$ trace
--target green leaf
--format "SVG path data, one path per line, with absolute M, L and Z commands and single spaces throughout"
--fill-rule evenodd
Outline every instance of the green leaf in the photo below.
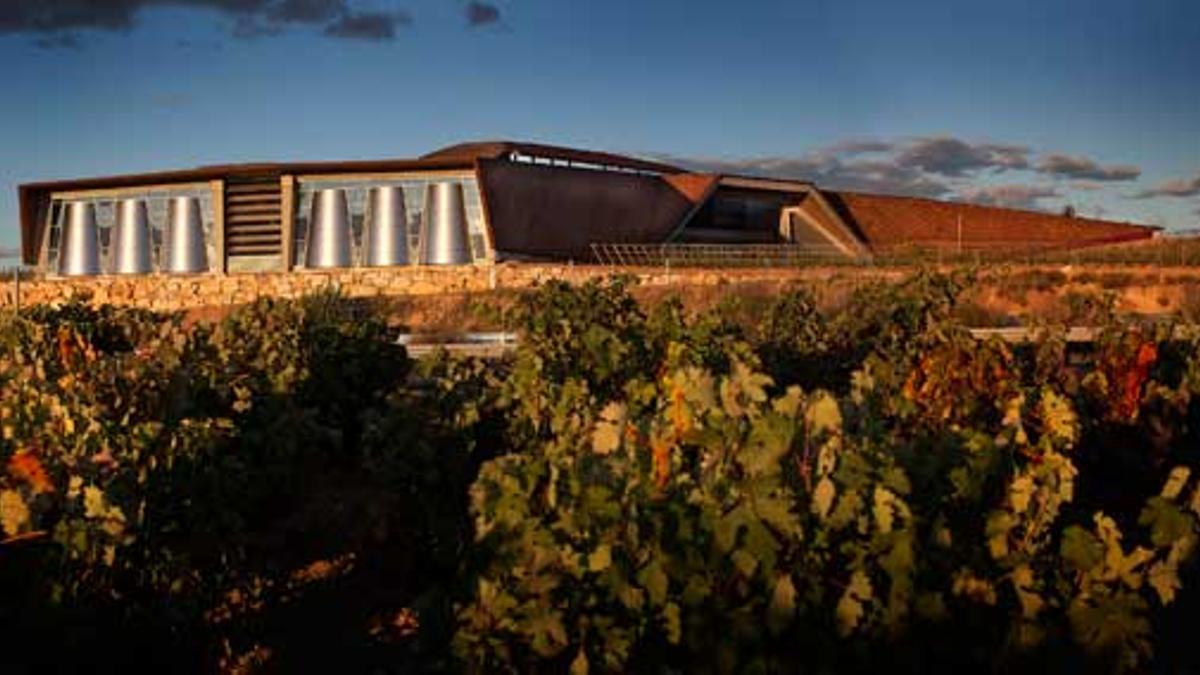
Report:
M 752 555 L 744 550 L 739 549 L 732 554 L 731 559 L 735 566 L 742 575 L 748 578 L 752 576 L 759 563 L 757 559 Z
M 719 553 L 726 554 L 733 550 L 737 543 L 737 536 L 741 528 L 745 525 L 748 515 L 744 507 L 739 507 L 720 517 L 715 524 L 713 532 L 716 548 Z
M 1139 516 L 1139 525 L 1150 527 L 1151 535 L 1151 540 L 1154 545 L 1161 548 L 1169 546 L 1174 542 L 1186 538 L 1194 537 L 1193 520 L 1169 499 L 1164 497 L 1152 497 L 1147 502 Z
M 559 654 L 567 644 L 568 640 L 560 612 L 554 611 L 541 610 L 529 617 L 526 630 L 531 636 L 531 646 L 538 655 L 545 657 L 553 657 Z
M 682 601 L 686 606 L 693 607 L 697 606 L 711 595 L 710 588 L 710 583 L 707 578 L 699 574 L 695 574 L 689 578 L 681 597 Z
M 1060 554 L 1065 562 L 1078 572 L 1086 572 L 1091 570 L 1102 562 L 1104 554 L 1103 545 L 1094 535 L 1082 527 L 1074 525 L 1069 527 L 1064 531 L 1060 547 Z
M 783 496 L 768 496 L 754 499 L 754 511 L 759 518 L 780 534 L 790 539 L 799 539 L 801 535 L 801 527 L 799 519 L 791 511 L 793 501 Z

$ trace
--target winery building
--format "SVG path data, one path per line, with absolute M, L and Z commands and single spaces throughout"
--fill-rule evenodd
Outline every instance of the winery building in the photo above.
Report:
M 779 246 L 825 258 L 866 259 L 905 248 L 971 250 L 1038 247 L 1074 248 L 1127 242 L 1154 237 L 1156 227 L 921 199 L 831 191 L 805 181 L 689 172 L 667 164 L 611 154 L 528 143 L 488 142 L 454 145 L 411 160 L 271 163 L 209 166 L 177 171 L 33 183 L 19 186 L 23 262 L 51 276 L 171 273 L 227 273 L 372 266 L 485 264 L 501 261 L 593 261 L 605 246 L 646 245 Z

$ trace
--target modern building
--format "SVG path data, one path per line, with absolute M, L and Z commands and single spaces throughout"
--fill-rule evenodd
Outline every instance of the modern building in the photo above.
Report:
M 593 261 L 597 245 L 642 244 L 780 245 L 824 256 L 860 259 L 906 247 L 966 250 L 1044 246 L 1071 248 L 1132 241 L 1154 237 L 1154 227 L 912 198 L 830 191 L 804 181 L 689 172 L 666 164 L 605 153 L 527 143 L 487 142 L 451 146 L 412 160 L 272 163 L 209 166 L 186 170 L 25 184 L 19 187 L 23 261 L 49 274 L 225 273 L 375 265 L 464 264 L 531 260 Z

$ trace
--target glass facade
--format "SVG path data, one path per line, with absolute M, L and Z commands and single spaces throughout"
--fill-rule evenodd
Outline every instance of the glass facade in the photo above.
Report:
M 488 259 L 483 210 L 478 184 L 472 173 L 450 175 L 420 175 L 379 178 L 356 178 L 352 176 L 323 178 L 298 178 L 293 248 L 296 268 L 303 268 L 307 257 L 307 242 L 314 195 L 318 190 L 337 189 L 345 191 L 350 214 L 352 266 L 365 265 L 364 233 L 369 189 L 386 185 L 402 187 L 407 215 L 407 233 L 410 264 L 416 264 L 427 186 L 436 183 L 456 183 L 462 185 L 473 262 L 480 262 Z
M 145 202 L 150 228 L 151 258 L 154 271 L 162 271 L 165 253 L 163 245 L 168 219 L 168 202 L 175 197 L 194 197 L 199 202 L 209 269 L 213 269 L 215 252 L 212 230 L 213 214 L 212 193 L 208 184 L 201 186 L 183 186 L 178 189 L 149 191 L 133 189 L 114 194 L 92 197 L 85 195 L 52 195 L 48 212 L 46 273 L 57 274 L 59 267 L 60 246 L 69 204 L 76 203 L 90 204 L 94 206 L 98 231 L 100 267 L 102 275 L 113 272 L 113 235 L 116 223 L 118 202 L 128 199 L 136 199 Z

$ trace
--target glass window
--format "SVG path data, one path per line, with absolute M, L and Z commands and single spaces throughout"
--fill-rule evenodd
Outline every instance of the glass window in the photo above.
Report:
M 130 190 L 98 197 L 61 195 L 51 195 L 51 207 L 48 212 L 47 271 L 52 274 L 58 272 L 60 240 L 68 210 L 66 205 L 80 202 L 94 205 L 98 231 L 100 266 L 102 273 L 110 273 L 113 269 L 114 241 L 113 232 L 116 222 L 117 202 L 127 199 L 137 199 L 145 202 L 149 222 L 152 266 L 155 271 L 160 271 L 162 267 L 164 232 L 167 226 L 169 202 L 174 197 L 195 197 L 200 205 L 208 264 L 211 271 L 215 258 L 215 250 L 212 229 L 213 216 L 212 193 L 209 185 L 199 186 L 182 186 L 177 190 Z
M 314 195 L 319 189 L 344 189 L 350 214 L 351 234 L 351 257 L 353 266 L 363 266 L 366 258 L 364 234 L 369 189 L 380 186 L 400 186 L 403 190 L 407 222 L 407 232 L 411 263 L 417 263 L 416 254 L 418 250 L 426 189 L 431 183 L 460 183 L 464 189 L 464 203 L 468 225 L 468 232 L 473 262 L 488 260 L 482 202 L 477 182 L 473 174 L 437 176 L 424 175 L 407 177 L 359 179 L 349 175 L 345 178 L 298 179 L 293 248 L 296 268 L 304 268 L 307 251 L 307 237 Z

